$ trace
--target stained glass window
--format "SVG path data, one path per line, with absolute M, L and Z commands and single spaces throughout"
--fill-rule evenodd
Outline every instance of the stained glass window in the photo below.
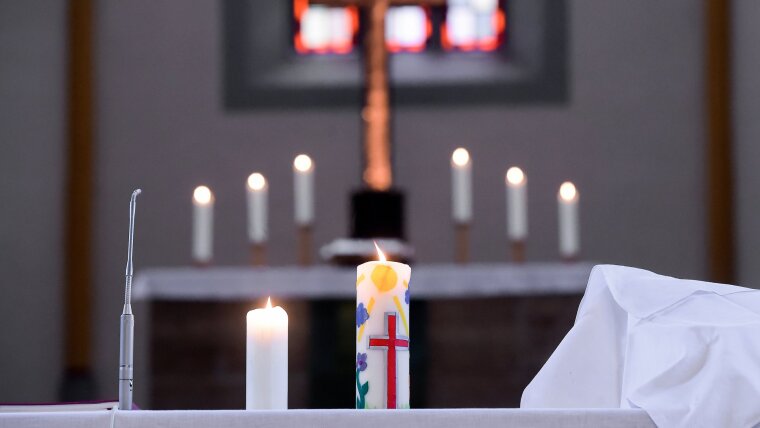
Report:
M 435 50 L 452 51 L 494 51 L 503 44 L 506 25 L 504 0 L 448 0 L 446 5 L 430 7 L 426 6 L 392 6 L 386 14 L 386 42 L 390 52 L 419 52 Z M 360 15 L 357 7 L 335 7 L 313 4 L 306 0 L 293 0 L 294 32 L 294 49 L 301 54 L 346 54 L 355 51 L 359 46 Z

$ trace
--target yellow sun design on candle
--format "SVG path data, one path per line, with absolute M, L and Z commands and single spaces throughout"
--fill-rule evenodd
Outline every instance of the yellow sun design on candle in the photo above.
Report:
M 391 291 L 395 287 L 398 278 L 396 272 L 392 267 L 385 265 L 378 265 L 373 270 L 370 278 L 380 293 Z

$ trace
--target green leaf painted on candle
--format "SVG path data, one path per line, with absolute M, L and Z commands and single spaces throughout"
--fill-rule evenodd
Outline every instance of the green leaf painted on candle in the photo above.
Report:
M 356 369 L 356 380 L 357 392 L 358 396 L 356 400 L 356 409 L 366 409 L 366 402 L 365 397 L 368 392 L 369 388 L 369 384 L 370 383 L 366 382 L 362 384 L 360 378 L 360 370 Z

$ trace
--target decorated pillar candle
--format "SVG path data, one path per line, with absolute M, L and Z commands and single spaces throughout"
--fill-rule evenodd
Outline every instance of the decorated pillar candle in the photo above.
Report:
M 357 354 L 356 359 L 356 405 L 358 409 L 393 409 L 410 407 L 410 376 L 409 372 L 410 352 L 409 284 L 411 273 L 410 265 L 387 261 L 378 247 L 379 261 L 367 262 L 357 267 L 357 298 L 356 321 Z
M 206 264 L 211 261 L 213 254 L 213 220 L 214 198 L 212 193 L 207 186 L 197 186 L 193 193 L 193 223 L 192 246 L 192 255 L 193 261 L 199 264 Z
M 458 148 L 452 153 L 451 166 L 452 188 L 452 215 L 453 219 L 456 224 L 469 224 L 472 219 L 472 163 L 468 151 L 463 148 Z
M 510 241 L 517 242 L 521 242 L 526 240 L 528 232 L 527 199 L 527 178 L 521 169 L 517 167 L 510 167 L 506 173 L 507 211 L 507 234 Z
M 578 256 L 580 245 L 580 230 L 578 209 L 579 201 L 579 195 L 574 184 L 570 182 L 564 182 L 560 187 L 558 195 L 559 246 L 560 255 L 563 259 L 570 260 Z
M 288 316 L 284 309 L 278 306 L 273 308 L 269 298 L 266 307 L 249 311 L 247 315 L 246 368 L 246 410 L 260 409 L 277 410 L 288 409 Z
M 304 154 L 300 154 L 294 160 L 294 215 L 296 225 L 304 227 L 312 225 L 314 218 L 314 166 L 310 157 Z
M 268 202 L 268 187 L 265 177 L 261 174 L 257 172 L 250 175 L 247 180 L 248 220 L 248 234 L 249 242 L 253 244 L 260 245 L 265 243 L 267 239 L 267 234 L 268 210 L 267 206 Z

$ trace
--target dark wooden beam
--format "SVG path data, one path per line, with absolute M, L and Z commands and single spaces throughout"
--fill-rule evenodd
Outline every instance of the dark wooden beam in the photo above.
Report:
M 705 44 L 706 123 L 707 147 L 706 151 L 708 186 L 707 202 L 709 275 L 712 281 L 734 283 L 734 245 L 733 200 L 732 138 L 731 125 L 731 40 L 730 29 L 731 0 L 705 0 L 706 37 Z
M 65 372 L 61 396 L 68 400 L 91 399 L 94 392 L 91 370 L 91 334 L 92 330 L 91 301 L 92 178 L 93 144 L 93 110 L 92 93 L 93 71 L 92 57 L 93 41 L 93 9 L 91 0 L 70 0 L 68 6 L 68 121 L 65 250 Z

